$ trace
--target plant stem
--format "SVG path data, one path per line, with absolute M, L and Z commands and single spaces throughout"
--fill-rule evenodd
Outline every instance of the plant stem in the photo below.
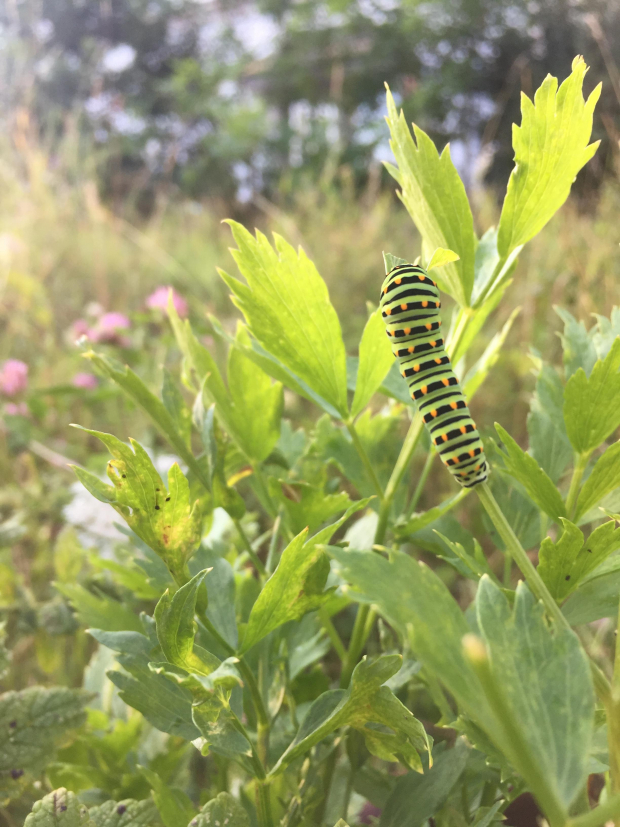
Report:
M 333 647 L 342 662 L 344 662 L 347 656 L 347 651 L 330 617 L 324 607 L 321 607 L 318 614 L 323 626 L 329 637 Z
M 431 446 L 417 484 L 406 512 L 407 517 L 411 516 L 417 506 L 429 474 L 436 455 L 436 453 Z
M 611 792 L 615 794 L 620 794 L 620 643 L 617 636 L 620 629 L 620 604 L 619 610 L 613 673 L 610 697 L 605 705 L 607 718 L 609 759 L 609 776 Z M 614 818 L 614 825 L 620 825 L 620 809 Z
M 269 491 L 263 472 L 258 463 L 253 464 L 253 475 L 256 488 L 256 494 L 266 512 L 271 518 L 275 517 L 277 510 Z
M 266 565 L 266 570 L 270 575 L 274 569 L 274 560 L 280 528 L 282 520 L 282 509 L 280 509 L 274 523 L 267 556 Z
M 494 497 L 487 483 L 484 482 L 475 487 L 482 504 L 506 546 L 506 551 L 517 564 L 536 598 L 542 601 L 549 615 L 561 626 L 570 628 L 566 619 L 519 541 Z
M 581 481 L 592 452 L 588 451 L 580 454 L 576 454 L 575 459 L 575 464 L 573 473 L 566 502 L 566 510 L 569 520 L 573 519 Z
M 242 543 L 256 569 L 263 578 L 267 577 L 267 571 L 264 565 L 254 550 L 248 537 L 243 528 L 239 519 L 233 519 L 235 527 L 242 541 Z
M 271 805 L 270 786 L 269 782 L 256 779 L 256 796 L 258 823 L 260 827 L 274 827 Z
M 347 419 L 344 423 L 351 437 L 354 446 L 359 456 L 380 500 L 383 501 L 384 497 L 384 493 L 375 471 L 357 433 L 353 421 Z
M 613 796 L 593 810 L 574 818 L 569 819 L 566 824 L 566 827 L 600 827 L 612 819 L 616 824 L 620 813 L 620 793 Z
M 356 665 L 365 644 L 364 633 L 370 608 L 368 604 L 359 604 L 358 609 L 348 650 L 344 660 L 340 678 L 340 688 L 347 688 Z

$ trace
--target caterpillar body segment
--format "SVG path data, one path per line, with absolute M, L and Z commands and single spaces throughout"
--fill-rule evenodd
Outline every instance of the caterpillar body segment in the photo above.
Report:
M 434 445 L 445 465 L 462 486 L 469 488 L 487 480 L 489 469 L 481 440 L 444 347 L 440 312 L 441 302 L 437 285 L 424 269 L 416 265 L 403 264 L 395 267 L 388 273 L 382 285 L 380 304 L 394 356 L 399 360 L 401 373 L 408 383 L 410 393 L 423 417 Z

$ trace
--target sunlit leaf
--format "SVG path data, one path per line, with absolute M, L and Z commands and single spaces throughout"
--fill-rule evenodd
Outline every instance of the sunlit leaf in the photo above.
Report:
M 373 395 L 381 385 L 394 360 L 391 348 L 381 314 L 381 310 L 377 309 L 370 317 L 364 329 L 359 348 L 359 359 L 354 396 L 351 409 L 351 416 L 356 417 L 368 403 Z

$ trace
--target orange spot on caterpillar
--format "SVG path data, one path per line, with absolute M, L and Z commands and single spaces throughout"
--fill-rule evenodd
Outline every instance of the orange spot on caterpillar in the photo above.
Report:
M 405 335 L 409 335 L 411 331 L 411 328 L 404 328 L 404 333 Z
M 432 328 L 432 323 L 429 323 L 425 325 L 426 329 L 430 331 Z
M 408 348 L 408 352 L 412 354 L 415 350 L 415 346 L 411 346 Z
M 473 458 L 475 456 L 475 452 L 473 449 L 469 451 L 469 456 Z
M 404 303 L 400 305 L 401 310 L 407 310 L 408 306 L 406 303 Z
M 467 430 L 466 426 L 461 426 L 460 430 L 462 434 L 466 434 Z
M 453 410 L 457 409 L 457 404 L 456 402 L 452 402 L 451 401 L 450 406 Z
M 418 364 L 413 366 L 414 371 L 417 372 L 420 370 L 420 365 Z
M 429 307 L 428 306 L 428 301 L 425 300 L 421 303 L 423 308 Z
M 441 364 L 442 360 L 441 358 L 437 358 L 434 360 L 438 365 Z
M 422 396 L 426 394 L 428 390 L 427 386 L 423 386 L 421 389 Z
M 385 314 L 389 316 L 392 312 L 391 308 L 387 307 L 385 311 Z
M 449 384 L 449 380 L 448 378 L 444 378 L 443 377 L 442 382 L 444 386 L 448 386 Z
M 448 441 L 448 437 L 447 434 L 443 434 L 442 437 L 441 437 L 444 442 Z
M 432 348 L 436 347 L 436 341 L 431 341 L 430 344 Z
M 437 410 L 432 410 L 431 413 L 431 415 L 434 419 L 437 415 Z
M 395 283 L 396 285 L 400 285 L 402 281 L 402 279 L 403 278 L 399 277 L 395 279 Z
M 422 275 L 418 275 L 418 280 L 422 282 L 425 281 L 425 277 Z

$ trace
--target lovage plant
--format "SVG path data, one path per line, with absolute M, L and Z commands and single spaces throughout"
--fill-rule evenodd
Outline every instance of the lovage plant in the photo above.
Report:
M 81 467 L 75 473 L 90 492 L 124 519 L 132 555 L 102 563 L 126 598 L 126 606 L 110 595 L 94 595 L 70 578 L 59 586 L 98 645 L 98 667 L 115 687 L 115 704 L 81 713 L 90 696 L 78 690 L 28 690 L 0 698 L 7 742 L 2 751 L 3 794 L 7 800 L 40 772 L 63 732 L 81 725 L 81 735 L 58 752 L 46 775 L 57 789 L 35 805 L 26 825 L 136 825 L 260 827 L 372 823 L 388 827 L 420 827 L 425 824 L 488 827 L 524 792 L 530 792 L 550 827 L 592 827 L 620 817 L 620 670 L 593 641 L 589 623 L 618 614 L 620 443 L 607 444 L 620 424 L 620 317 L 616 310 L 589 331 L 563 310 L 564 369 L 535 358 L 537 381 L 527 425 L 530 443 L 527 453 L 499 424 L 496 436 L 482 432 L 490 475 L 471 489 L 444 477 L 446 496 L 422 514 L 416 510 L 438 451 L 426 439 L 420 393 L 415 401 L 394 360 L 380 307 L 369 312 L 356 357 L 348 356 L 325 283 L 304 252 L 230 222 L 240 277 L 220 272 L 243 318 L 234 334 L 211 318 L 214 348 L 206 348 L 169 301 L 169 317 L 181 358 L 180 381 L 166 372 L 160 398 L 132 370 L 95 351 L 85 354 L 100 375 L 114 381 L 144 412 L 178 458 L 164 481 L 142 445 L 89 429 L 109 450 L 108 483 Z M 514 129 L 515 162 L 498 226 L 477 237 L 466 192 L 446 148 L 440 156 L 425 132 L 409 129 L 388 91 L 388 117 L 400 196 L 423 239 L 421 264 L 455 305 L 441 337 L 468 404 L 494 368 L 514 317 L 493 337 L 479 359 L 467 366 L 468 352 L 511 284 L 519 253 L 565 202 L 575 176 L 597 150 L 589 141 L 598 89 L 583 101 L 584 61 L 578 57 L 562 86 L 548 76 L 532 100 L 522 98 L 522 124 Z M 473 489 L 485 510 L 474 537 L 452 514 Z M 295 429 L 283 413 L 297 399 L 307 426 Z M 587 783 L 589 775 L 603 780 L 600 796 Z M 386 254 L 387 269 L 403 260 Z M 120 701 L 142 714 L 125 715 Z M 85 688 L 95 686 L 93 666 Z M 218 356 L 228 352 L 225 371 Z

